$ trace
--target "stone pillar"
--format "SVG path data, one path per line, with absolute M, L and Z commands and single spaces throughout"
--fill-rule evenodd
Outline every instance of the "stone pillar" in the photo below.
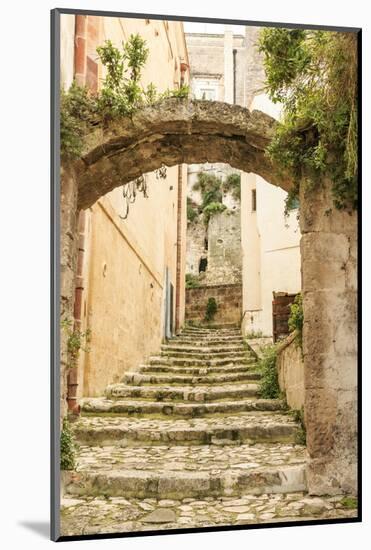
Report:
M 73 321 L 75 282 L 78 237 L 77 230 L 77 184 L 75 176 L 71 168 L 62 164 L 61 169 L 60 227 L 60 304 L 61 320 L 68 319 Z M 60 351 L 60 411 L 62 419 L 66 414 L 67 410 L 67 366 L 68 362 L 67 351 L 67 340 L 65 331 L 61 330 Z
M 305 417 L 307 433 L 307 445 L 310 458 L 307 474 L 309 493 L 314 494 L 357 493 L 357 296 L 356 254 L 357 250 L 357 214 L 335 209 L 331 195 L 331 184 L 326 180 L 321 187 L 313 191 L 301 192 L 300 224 L 301 228 L 302 282 L 304 317 L 303 339 L 305 402 Z

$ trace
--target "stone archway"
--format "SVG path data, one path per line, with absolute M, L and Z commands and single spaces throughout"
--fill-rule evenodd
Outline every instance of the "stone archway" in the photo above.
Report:
M 341 491 L 355 493 L 357 488 L 357 460 L 356 437 L 357 424 L 356 311 L 356 283 L 357 215 L 334 209 L 330 192 L 331 181 L 325 179 L 319 189 L 301 193 L 301 250 L 304 323 L 305 408 L 308 449 L 311 460 L 307 471 L 309 491 L 314 494 L 329 494 Z M 82 158 L 73 163 L 62 165 L 61 180 L 61 313 L 72 312 L 76 253 L 76 223 L 78 210 L 88 208 L 101 196 L 117 187 L 159 167 L 163 164 L 170 166 L 183 163 L 223 162 L 227 157 L 229 165 L 247 172 L 254 172 L 273 184 L 289 191 L 292 181 L 289 174 L 282 175 L 264 154 L 273 134 L 276 121 L 263 113 L 219 102 L 170 99 L 143 109 L 134 115 L 112 123 L 105 129 L 94 130 L 87 138 L 86 151 Z M 65 400 L 63 358 L 62 354 L 61 406 L 63 410 Z

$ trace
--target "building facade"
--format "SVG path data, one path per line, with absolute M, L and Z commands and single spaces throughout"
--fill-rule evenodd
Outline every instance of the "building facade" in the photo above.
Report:
M 260 333 L 273 337 L 273 297 L 288 294 L 293 296 L 301 290 L 300 259 L 300 231 L 298 221 L 298 210 L 291 211 L 288 217 L 284 216 L 286 192 L 272 185 L 255 174 L 241 173 L 241 196 L 239 201 L 233 202 L 232 196 L 222 198 L 228 209 L 212 218 L 206 235 L 202 233 L 203 227 L 202 220 L 188 223 L 187 242 L 187 273 L 198 274 L 201 260 L 208 263 L 206 273 L 201 275 L 202 284 L 224 284 L 242 282 L 242 329 L 244 334 Z M 186 37 L 189 54 L 191 87 L 193 95 L 198 99 L 215 100 L 238 104 L 253 110 L 260 110 L 278 119 L 280 115 L 280 108 L 270 102 L 264 91 L 264 72 L 262 59 L 257 46 L 260 28 L 255 27 L 235 28 L 226 26 L 223 34 L 187 33 Z M 199 171 L 208 171 L 224 179 L 234 170 L 227 164 L 188 165 L 188 196 L 196 204 L 200 204 L 200 197 L 192 190 Z M 210 230 L 215 237 L 214 247 L 209 245 L 213 238 L 209 234 Z M 222 264 L 225 270 L 217 270 Z
M 75 301 L 75 324 L 83 333 L 89 328 L 91 335 L 88 350 L 80 353 L 77 397 L 101 395 L 108 384 L 120 381 L 124 373 L 136 367 L 159 349 L 162 340 L 182 325 L 184 319 L 185 299 L 185 248 L 186 216 L 186 166 L 167 168 L 166 178 L 159 178 L 154 172 L 144 176 L 149 198 L 138 193 L 125 220 L 126 203 L 123 197 L 123 188 L 118 188 L 101 198 L 88 210 L 79 213 L 79 254 Z M 94 91 L 98 90 L 104 77 L 104 71 L 95 49 L 109 39 L 118 48 L 137 32 L 145 41 L 150 54 L 142 73 L 142 85 L 154 84 L 160 92 L 188 83 L 188 75 L 184 69 L 189 64 L 182 23 L 139 19 L 62 15 L 61 72 L 62 85 L 66 90 L 74 80 Z

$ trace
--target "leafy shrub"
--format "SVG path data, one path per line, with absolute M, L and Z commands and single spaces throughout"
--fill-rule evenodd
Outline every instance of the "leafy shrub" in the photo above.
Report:
M 140 83 L 142 70 L 147 60 L 149 52 L 144 39 L 138 34 L 133 34 L 120 50 L 114 46 L 110 40 L 106 40 L 103 45 L 97 48 L 97 53 L 102 64 L 106 69 L 106 76 L 102 84 L 102 88 L 97 94 L 93 94 L 84 87 L 78 86 L 74 81 L 68 91 L 61 90 L 61 119 L 60 132 L 62 153 L 70 157 L 78 157 L 82 152 L 85 137 L 91 127 L 103 124 L 109 119 L 134 113 L 141 106 L 154 103 L 169 97 L 184 98 L 189 96 L 189 86 L 182 86 L 175 90 L 167 90 L 163 93 L 158 93 L 155 85 L 150 83 L 145 90 Z
M 197 218 L 198 214 L 197 210 L 194 207 L 189 197 L 187 197 L 187 220 L 191 222 L 192 222 Z
M 204 222 L 207 226 L 208 224 L 210 219 L 213 215 L 223 211 L 227 209 L 226 205 L 223 204 L 219 202 L 210 202 L 203 210 L 204 218 Z
M 208 321 L 212 321 L 214 318 L 217 311 L 217 303 L 214 297 L 210 297 L 208 300 L 206 307 L 205 318 Z
M 264 55 L 264 63 L 267 90 L 272 102 L 280 102 L 283 106 L 283 119 L 281 124 L 277 126 L 275 134 L 268 148 L 269 156 L 280 164 L 281 168 L 293 174 L 295 184 L 287 199 L 287 207 L 299 195 L 299 183 L 305 180 L 309 188 L 315 188 L 323 175 L 330 175 L 333 183 L 332 190 L 335 208 L 357 208 L 358 169 L 357 112 L 358 106 L 357 61 L 357 38 L 355 33 L 346 33 L 299 29 L 266 28 L 261 31 L 259 43 L 260 50 Z
M 230 192 L 235 201 L 240 200 L 241 196 L 241 177 L 239 173 L 232 173 L 227 176 L 226 180 L 223 184 L 223 190 L 226 192 Z
M 278 374 L 276 365 L 277 353 L 276 347 L 273 344 L 272 346 L 268 346 L 264 349 L 262 358 L 258 361 L 258 369 L 260 370 L 261 374 L 259 394 L 262 398 L 272 399 L 280 397 L 280 390 L 278 382 Z
M 303 407 L 299 410 L 292 410 L 291 413 L 292 417 L 293 415 L 294 420 L 300 424 L 300 427 L 296 434 L 295 441 L 298 444 L 302 445 L 306 445 L 306 430 L 304 420 L 304 411 Z
M 69 357 L 69 367 L 74 367 L 77 363 L 80 351 L 81 350 L 89 352 L 87 345 L 90 341 L 91 333 L 90 329 L 88 329 L 84 332 L 75 329 L 73 325 L 73 321 L 64 318 L 61 322 L 61 328 L 66 332 L 67 336 L 67 349 Z
M 200 285 L 198 276 L 195 275 L 190 273 L 187 273 L 185 277 L 185 287 L 188 288 L 198 288 Z
M 76 467 L 76 448 L 75 439 L 68 421 L 67 418 L 64 418 L 63 423 L 63 427 L 61 432 L 60 441 L 60 464 L 61 470 L 74 470 Z
M 354 497 L 348 496 L 344 496 L 340 502 L 342 506 L 348 509 L 357 509 L 358 504 L 357 503 L 357 499 Z
M 302 335 L 304 318 L 303 311 L 302 295 L 300 293 L 296 295 L 294 302 L 290 306 L 290 310 L 291 312 L 288 321 L 288 325 L 290 332 L 297 331 L 297 338 L 300 345 L 302 346 Z

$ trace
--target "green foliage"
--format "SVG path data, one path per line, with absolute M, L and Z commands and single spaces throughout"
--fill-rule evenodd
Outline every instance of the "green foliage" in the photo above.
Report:
M 356 208 L 357 202 L 358 159 L 357 126 L 357 45 L 355 33 L 346 33 L 297 29 L 267 28 L 260 31 L 259 50 L 263 52 L 268 94 L 273 102 L 281 102 L 283 106 L 283 118 L 268 148 L 268 153 L 272 159 L 278 162 L 282 169 L 291 173 L 294 179 L 294 187 L 287 200 L 286 213 L 288 212 L 290 204 L 299 195 L 299 182 L 304 179 L 310 188 L 315 188 L 324 174 L 332 178 L 333 185 L 332 189 L 334 203 L 337 208 Z
M 64 155 L 72 158 L 80 155 L 82 151 L 83 137 L 87 130 L 89 123 L 97 111 L 97 105 L 95 97 L 89 92 L 87 88 L 78 86 L 74 81 L 68 92 L 61 91 L 60 131 L 61 149 Z
M 263 337 L 263 333 L 261 330 L 257 330 L 257 331 L 252 330 L 248 332 L 247 332 L 245 336 L 245 338 L 250 339 L 259 338 Z
M 187 199 L 187 220 L 191 222 L 192 222 L 197 218 L 198 214 L 198 213 L 197 209 L 195 209 L 190 198 L 188 196 Z
M 196 275 L 189 273 L 187 273 L 185 277 L 185 287 L 188 288 L 198 288 L 200 285 L 199 279 Z
M 276 365 L 277 353 L 276 347 L 274 345 L 268 346 L 264 349 L 262 358 L 258 361 L 258 368 L 261 374 L 259 393 L 260 397 L 270 399 L 278 398 L 280 395 L 280 391 L 278 381 L 278 374 Z
M 159 94 L 154 84 L 150 83 L 145 90 L 140 83 L 142 70 L 148 58 L 149 52 L 145 40 L 138 34 L 130 36 L 129 40 L 124 44 L 121 50 L 114 46 L 110 40 L 106 40 L 103 45 L 96 48 L 99 58 L 106 71 L 101 90 L 96 94 L 92 94 L 84 87 L 78 86 L 74 81 L 68 91 L 61 90 L 61 150 L 63 154 L 71 158 L 81 156 L 85 137 L 93 126 L 102 125 L 109 119 L 132 114 L 139 108 L 147 104 L 153 104 L 163 99 L 172 97 L 185 98 L 189 96 L 189 86 L 182 86 L 175 90 L 167 90 L 163 93 Z
M 357 509 L 358 503 L 357 504 L 357 499 L 354 497 L 348 496 L 344 496 L 340 502 L 340 504 L 344 507 L 348 509 Z
M 81 350 L 89 352 L 87 345 L 90 340 L 91 334 L 90 328 L 84 332 L 74 329 L 72 320 L 67 319 L 61 320 L 61 328 L 66 332 L 67 336 L 67 347 L 69 358 L 69 367 L 74 367 L 77 363 L 80 351 Z
M 225 192 L 229 192 L 231 193 L 233 198 L 237 201 L 241 199 L 241 177 L 239 173 L 232 173 L 227 176 L 227 177 L 224 183 L 223 184 L 223 189 Z
M 226 205 L 223 204 L 219 202 L 212 202 L 206 205 L 203 209 L 204 218 L 204 222 L 207 226 L 211 217 L 211 216 L 217 213 L 222 212 L 227 209 Z
M 297 432 L 295 438 L 295 442 L 300 445 L 306 445 L 306 430 L 304 420 L 304 411 L 303 407 L 299 410 L 291 410 L 290 413 L 296 422 L 300 424 L 300 427 Z
M 107 72 L 98 101 L 99 109 L 104 118 L 130 114 L 143 104 L 146 96 L 143 91 L 139 83 L 142 69 L 147 59 L 149 51 L 145 46 L 145 42 L 138 34 L 130 36 L 128 42 L 123 45 L 122 51 L 115 47 L 110 40 L 106 40 L 103 46 L 97 47 L 97 52 L 101 61 Z M 154 93 L 153 88 L 150 93 Z
M 74 470 L 76 467 L 76 460 L 75 456 L 76 452 L 76 445 L 74 436 L 67 418 L 63 418 L 63 425 L 60 438 L 60 464 L 61 470 Z
M 222 180 L 213 174 L 210 174 L 206 172 L 198 172 L 197 179 L 193 186 L 193 190 L 200 191 L 202 200 L 201 210 L 204 215 L 204 222 L 207 227 L 211 216 L 226 209 L 226 206 L 222 204 L 223 193 L 222 195 L 223 184 Z
M 301 293 L 296 295 L 294 302 L 290 306 L 290 315 L 288 321 L 288 325 L 290 332 L 297 331 L 297 339 L 302 347 L 302 335 L 304 318 L 302 297 Z
M 205 320 L 209 322 L 213 320 L 216 314 L 218 308 L 217 307 L 217 303 L 214 297 L 210 297 L 207 302 L 205 316 Z

